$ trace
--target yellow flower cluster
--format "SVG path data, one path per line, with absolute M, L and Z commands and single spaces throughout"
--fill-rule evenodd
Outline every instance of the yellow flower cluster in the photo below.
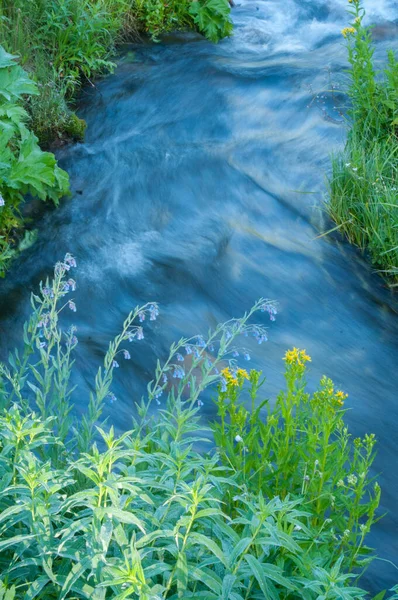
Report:
M 356 31 L 354 27 L 344 27 L 341 32 L 344 37 L 347 38 L 348 35 L 351 34 L 355 34 Z
M 344 400 L 348 397 L 348 394 L 344 393 L 345 392 L 338 390 L 335 395 L 337 403 L 341 406 L 344 404 Z
M 293 350 L 288 350 L 285 354 L 284 360 L 285 360 L 287 364 L 294 365 L 298 365 L 302 367 L 304 366 L 306 362 L 311 362 L 311 356 L 307 355 L 305 350 L 301 350 L 296 348 L 291 349 Z
M 249 379 L 249 376 L 246 370 L 238 368 L 234 374 L 231 370 L 227 367 L 221 371 L 221 375 L 223 376 L 225 380 L 227 385 L 237 386 L 242 383 L 244 379 Z

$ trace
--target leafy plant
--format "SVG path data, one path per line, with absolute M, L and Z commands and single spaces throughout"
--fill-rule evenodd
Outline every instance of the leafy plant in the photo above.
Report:
M 205 35 L 211 41 L 216 42 L 225 37 L 231 35 L 233 28 L 232 22 L 229 17 L 230 13 L 230 7 L 227 0 L 198 0 L 190 3 L 189 11 L 193 18 L 195 24 L 199 31 Z
M 117 437 L 112 427 L 96 426 L 106 402 L 116 402 L 110 386 L 120 358 L 130 359 L 126 345 L 143 343 L 145 320 L 156 320 L 159 310 L 153 302 L 137 308 L 125 320 L 121 334 L 110 344 L 102 367 L 98 370 L 83 421 L 73 418 L 72 394 L 83 400 L 70 383 L 76 337 L 73 327 L 64 334 L 60 327 L 62 310 L 76 310 L 71 294 L 77 285 L 70 275 L 77 261 L 69 254 L 56 266 L 54 279 L 40 286 L 40 294 L 32 296 L 33 314 L 24 329 L 24 349 L 10 356 L 10 365 L 0 367 L 0 462 L 2 469 L 0 484 L 0 566 L 3 582 L 0 592 L 7 599 L 126 599 L 155 600 L 189 598 L 214 600 L 299 599 L 357 599 L 365 596 L 365 591 L 355 586 L 350 568 L 363 548 L 354 537 L 343 536 L 330 549 L 330 524 L 321 521 L 327 504 L 333 513 L 328 456 L 325 460 L 325 475 L 312 473 L 309 482 L 302 476 L 304 463 L 311 461 L 318 443 L 321 464 L 324 450 L 331 450 L 339 465 L 350 464 L 355 471 L 372 460 L 361 457 L 359 449 L 350 459 L 348 447 L 340 445 L 341 395 L 320 389 L 311 399 L 303 396 L 304 354 L 294 351 L 287 354 L 287 392 L 281 395 L 272 416 L 282 418 L 280 423 L 260 418 L 261 406 L 255 406 L 260 384 L 260 373 L 241 370 L 227 356 L 236 354 L 239 335 L 253 335 L 262 342 L 266 334 L 263 326 L 252 321 L 260 310 L 275 318 L 275 305 L 262 299 L 241 319 L 233 319 L 207 334 L 174 343 L 163 367 L 158 363 L 153 381 L 148 386 L 148 399 L 137 406 L 138 415 L 133 430 Z M 209 441 L 207 428 L 200 423 L 202 392 L 209 386 L 216 386 L 221 422 L 216 428 L 220 451 L 198 452 L 195 447 Z M 307 402 L 314 404 L 308 446 L 300 429 L 305 422 Z M 239 398 L 248 378 L 253 406 L 250 417 Z M 316 431 L 328 427 L 324 421 L 329 416 L 331 440 L 315 441 Z M 346 498 L 346 507 L 355 505 L 344 481 L 337 503 Z M 263 462 L 265 446 L 269 447 L 268 460 L 279 466 L 270 477 L 270 463 Z M 298 453 L 285 449 L 295 438 L 298 442 Z M 357 485 L 364 489 L 369 485 L 366 472 Z M 288 452 L 298 472 L 288 464 Z M 376 509 L 379 491 L 371 502 Z
M 16 57 L 9 54 L 0 45 L 0 201 L 0 247 L 1 253 L 0 274 L 4 275 L 5 269 L 16 251 L 8 246 L 12 240 L 14 230 L 21 226 L 21 220 L 17 211 L 26 194 L 45 200 L 50 199 L 55 203 L 68 192 L 68 175 L 58 167 L 54 155 L 40 149 L 37 138 L 27 127 L 28 115 L 22 104 L 23 96 L 37 94 L 37 88 L 35 84 L 15 61 Z
M 398 61 L 393 51 L 389 51 L 387 64 L 383 73 L 377 73 L 374 66 L 373 55 L 374 51 L 370 28 L 363 26 L 365 12 L 359 0 L 351 0 L 349 12 L 353 20 L 352 25 L 343 29 L 343 34 L 347 41 L 348 58 L 350 63 L 348 95 L 350 100 L 349 117 L 350 130 L 344 151 L 333 158 L 330 182 L 330 201 L 327 207 L 332 217 L 351 242 L 368 251 L 375 266 L 388 278 L 391 285 L 396 286 L 398 279 L 398 126 Z

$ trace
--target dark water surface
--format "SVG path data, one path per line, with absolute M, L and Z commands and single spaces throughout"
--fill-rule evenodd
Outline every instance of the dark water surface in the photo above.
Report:
M 76 322 L 80 342 L 77 352 L 78 389 L 74 396 L 78 408 L 84 407 L 91 378 L 110 338 L 117 333 L 126 313 L 139 302 L 155 300 L 161 304 L 162 314 L 139 347 L 132 348 L 133 359 L 118 370 L 114 391 L 120 400 L 108 408 L 108 416 L 122 430 L 130 427 L 133 407 L 151 376 L 156 356 L 165 357 L 170 342 L 181 336 L 203 332 L 216 323 L 241 314 L 261 295 L 279 301 L 279 320 L 270 327 L 268 344 L 252 348 L 252 366 L 262 367 L 268 378 L 267 391 L 272 396 L 282 384 L 283 352 L 294 345 L 305 348 L 313 356 L 309 381 L 312 388 L 324 373 L 349 393 L 349 422 L 355 436 L 374 431 L 380 441 L 376 467 L 383 490 L 382 509 L 389 513 L 375 528 L 371 541 L 380 557 L 398 563 L 397 389 L 398 385 L 398 304 L 359 253 L 337 236 L 316 238 L 323 229 L 333 227 L 320 212 L 330 152 L 341 147 L 346 133 L 340 111 L 345 99 L 333 85 L 342 81 L 346 55 L 339 30 L 347 23 L 344 0 L 247 0 L 234 10 L 235 36 L 215 46 L 193 35 L 179 35 L 160 44 L 127 49 L 115 74 L 83 94 L 80 113 L 88 122 L 86 142 L 66 149 L 59 154 L 63 167 L 70 171 L 73 196 L 58 209 L 41 216 L 39 242 L 26 252 L 0 288 L 0 348 L 2 356 L 20 340 L 21 326 L 29 311 L 28 294 L 68 250 L 78 260 L 77 314 L 65 314 L 65 322 Z M 377 24 L 378 56 L 383 57 L 386 47 L 397 46 L 397 5 L 395 0 L 367 0 L 368 21 Z M 398 582 L 398 571 L 386 562 L 376 561 L 368 572 L 366 585 L 375 591 Z M 203 412 L 210 415 L 213 409 L 206 405 Z

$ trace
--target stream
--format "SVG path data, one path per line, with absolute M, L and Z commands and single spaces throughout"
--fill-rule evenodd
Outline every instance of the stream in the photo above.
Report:
M 354 436 L 373 431 L 379 440 L 375 471 L 382 488 L 381 512 L 388 514 L 375 526 L 369 541 L 382 561 L 374 561 L 361 584 L 375 592 L 398 583 L 398 570 L 386 560 L 398 563 L 398 479 L 397 475 L 398 373 L 398 302 L 364 257 L 337 234 L 321 235 L 334 227 L 322 211 L 331 153 L 342 147 L 346 134 L 344 115 L 346 100 L 340 90 L 345 82 L 346 52 L 340 30 L 349 23 L 344 0 L 245 0 L 234 9 L 235 35 L 215 46 L 194 34 L 178 34 L 165 38 L 162 43 L 127 46 L 122 52 L 115 73 L 82 91 L 78 113 L 88 124 L 85 142 L 58 150 L 61 166 L 70 172 L 72 193 L 58 209 L 39 210 L 39 241 L 22 255 L 0 286 L 0 358 L 6 359 L 8 351 L 20 343 L 22 325 L 30 311 L 29 295 L 68 251 L 78 261 L 76 300 L 77 313 L 65 312 L 63 324 L 77 324 L 75 406 L 80 411 L 87 405 L 88 389 L 110 339 L 119 332 L 124 318 L 137 303 L 159 301 L 162 315 L 145 330 L 145 340 L 129 347 L 133 359 L 120 365 L 113 388 L 118 400 L 106 407 L 106 415 L 119 430 L 129 429 L 134 408 L 154 370 L 156 358 L 165 359 L 171 342 L 182 336 L 205 332 L 217 323 L 242 314 L 261 296 L 277 300 L 279 312 L 276 323 L 269 323 L 269 342 L 250 346 L 252 368 L 261 368 L 267 377 L 265 393 L 273 398 L 283 384 L 283 353 L 292 346 L 303 348 L 313 357 L 307 383 L 312 390 L 324 373 L 349 394 L 347 420 Z M 375 23 L 376 57 L 383 61 L 387 47 L 398 47 L 398 8 L 395 0 L 367 0 L 367 21 Z M 205 418 L 215 414 L 210 400 L 202 408 Z

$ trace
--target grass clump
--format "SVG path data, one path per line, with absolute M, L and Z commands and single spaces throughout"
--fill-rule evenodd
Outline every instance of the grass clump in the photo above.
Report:
M 78 342 L 74 328 L 61 331 L 61 311 L 77 307 L 68 295 L 77 286 L 70 275 L 76 263 L 70 254 L 56 266 L 54 279 L 41 286 L 40 294 L 32 296 L 33 314 L 24 329 L 24 351 L 12 353 L 8 364 L 0 367 L 0 459 L 2 467 L 0 486 L 0 565 L 3 595 L 8 599 L 125 599 L 156 600 L 185 598 L 215 600 L 304 599 L 357 599 L 367 594 L 355 584 L 354 569 L 361 569 L 371 560 L 363 540 L 376 518 L 381 489 L 369 476 L 375 441 L 371 435 L 351 443 L 344 421 L 344 393 L 335 389 L 329 379 L 322 380 L 318 391 L 311 395 L 305 391 L 306 352 L 295 349 L 286 353 L 286 390 L 279 395 L 275 405 L 261 399 L 261 372 L 240 369 L 232 357 L 242 352 L 237 344 L 240 335 L 254 335 L 260 343 L 266 335 L 263 326 L 252 322 L 260 309 L 274 318 L 275 306 L 261 299 L 243 319 L 233 319 L 204 337 L 198 336 L 175 343 L 163 367 L 158 361 L 154 379 L 148 386 L 147 399 L 139 404 L 132 430 L 119 436 L 105 424 L 98 424 L 105 402 L 113 403 L 112 380 L 120 358 L 129 359 L 128 343 L 143 343 L 143 321 L 156 319 L 159 311 L 155 302 L 136 308 L 124 322 L 122 332 L 110 344 L 102 366 L 97 371 L 85 414 L 77 421 L 72 414 L 72 397 L 84 402 L 72 385 L 73 351 Z M 219 418 L 212 428 L 217 446 L 201 453 L 197 447 L 209 442 L 209 432 L 199 419 L 204 390 L 212 385 Z M 247 392 L 252 406 L 243 399 Z
M 398 74 L 398 61 L 393 51 L 389 52 L 386 66 L 383 73 L 376 73 L 373 57 L 374 52 L 370 28 L 363 25 L 364 11 L 359 0 L 350 0 L 350 13 L 353 19 L 351 26 L 345 28 L 342 32 L 347 41 L 348 56 L 351 67 L 349 71 L 350 83 L 348 93 L 351 104 L 349 114 L 351 127 L 345 149 L 333 159 L 330 181 L 330 200 L 328 207 L 330 214 L 350 241 L 369 253 L 373 264 L 388 278 L 391 285 L 396 286 L 398 281 Z

